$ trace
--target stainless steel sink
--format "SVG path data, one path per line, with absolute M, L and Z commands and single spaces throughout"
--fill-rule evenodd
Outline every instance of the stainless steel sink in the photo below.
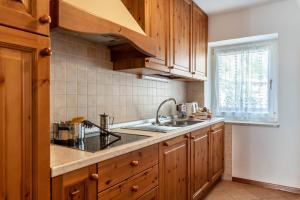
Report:
M 176 127 L 184 127 L 200 123 L 205 122 L 203 121 L 192 121 L 187 120 L 183 121 L 174 121 L 166 122 L 162 124 L 161 125 L 161 126 Z
M 145 123 L 147 124 L 142 124 L 131 126 L 124 127 L 125 129 L 138 130 L 144 131 L 159 132 L 164 132 L 164 133 L 172 131 L 182 127 L 186 127 L 192 125 L 204 122 L 205 121 L 194 121 L 185 120 L 181 121 L 173 121 L 165 122 L 161 124 L 157 125 L 158 124 Z

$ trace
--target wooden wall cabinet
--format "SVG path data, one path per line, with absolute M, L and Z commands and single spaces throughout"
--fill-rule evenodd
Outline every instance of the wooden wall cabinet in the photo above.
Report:
M 189 134 L 183 135 L 167 141 L 160 143 L 159 150 L 159 175 L 160 173 L 159 180 L 159 187 L 160 199 L 184 200 L 188 200 L 190 197 L 190 183 L 189 179 L 190 175 L 190 147 Z
M 193 75 L 193 78 L 202 80 L 206 80 L 207 78 L 207 59 L 208 37 L 208 16 L 194 3 L 193 2 L 192 15 L 192 66 L 191 71 Z
M 0 24 L 11 27 L 27 31 L 44 35 L 49 35 L 49 24 L 51 21 L 49 14 L 49 0 L 0 0 Z
M 156 43 L 156 58 L 137 58 L 131 59 L 125 58 L 114 62 L 114 70 L 126 70 L 124 71 L 140 74 L 154 74 L 159 72 L 164 73 L 169 73 L 168 63 L 169 41 L 169 9 L 169 1 L 165 0 L 121 0 L 138 23 L 148 36 L 154 39 Z
M 50 198 L 50 166 L 49 115 L 49 85 L 50 78 L 49 59 L 50 51 L 48 50 L 49 44 L 49 38 L 34 34 L 2 26 L 0 26 L 0 199 L 44 199 L 46 200 Z M 2 4 L 9 1 L 1 1 Z
M 96 165 L 91 165 L 91 166 L 80 169 L 54 178 L 52 178 L 52 184 L 51 182 L 52 190 L 52 200 L 96 200 L 97 198 L 97 184 L 98 178 L 97 169 Z
M 192 34 L 192 0 L 171 0 L 171 9 L 170 30 L 171 45 L 170 52 L 170 56 L 171 64 L 170 62 L 171 69 L 171 73 L 174 74 L 185 77 L 190 78 L 192 77 L 191 69 L 192 65 L 191 58 L 192 48 L 191 50 Z
M 190 199 L 198 199 L 204 196 L 210 184 L 210 149 L 210 127 L 198 130 L 191 133 L 191 194 L 192 198 Z
M 114 63 L 114 69 L 139 74 L 158 74 L 173 77 L 201 80 L 206 80 L 207 50 L 207 45 L 208 41 L 207 37 L 208 29 L 208 16 L 191 0 L 122 0 L 124 4 L 148 36 L 154 38 L 157 43 L 157 58 L 124 59 Z

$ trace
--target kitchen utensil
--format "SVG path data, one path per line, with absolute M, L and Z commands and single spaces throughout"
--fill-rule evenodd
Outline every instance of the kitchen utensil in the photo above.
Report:
M 190 116 L 196 113 L 199 108 L 198 105 L 198 103 L 194 102 L 190 103 L 186 103 L 187 109 L 187 115 Z
M 110 125 L 113 125 L 114 119 L 114 117 L 110 117 L 110 116 L 104 113 L 105 114 L 101 114 L 100 117 L 100 127 L 102 130 L 101 129 L 101 134 L 105 134 L 103 135 L 107 134 L 107 131 L 109 131 Z M 102 131 L 103 130 L 105 131 Z
M 178 118 L 186 118 L 187 116 L 187 108 L 185 104 L 178 104 L 177 106 Z

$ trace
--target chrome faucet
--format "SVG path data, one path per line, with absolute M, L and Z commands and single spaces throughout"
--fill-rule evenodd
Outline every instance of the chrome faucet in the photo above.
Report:
M 156 122 L 155 122 L 158 126 L 160 123 L 159 117 L 160 119 L 159 115 L 160 107 L 161 109 L 162 105 L 169 101 L 174 101 L 174 102 L 176 106 L 176 100 L 174 98 L 171 98 L 164 100 L 159 106 L 157 110 L 156 117 Z

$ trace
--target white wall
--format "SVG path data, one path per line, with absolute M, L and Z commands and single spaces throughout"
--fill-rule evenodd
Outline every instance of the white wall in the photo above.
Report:
M 287 0 L 245 10 L 211 16 L 209 19 L 209 42 L 272 33 L 279 33 L 279 104 L 280 128 L 248 126 L 233 126 L 233 176 L 287 186 L 300 188 L 300 3 L 296 0 Z

